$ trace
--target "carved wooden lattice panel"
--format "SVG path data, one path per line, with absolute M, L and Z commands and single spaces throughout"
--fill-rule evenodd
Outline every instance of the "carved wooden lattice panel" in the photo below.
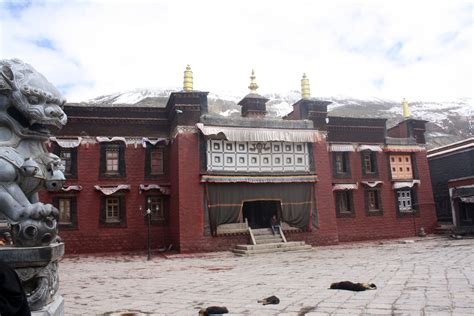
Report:
M 216 171 L 247 172 L 251 173 L 260 172 L 265 173 L 280 172 L 307 172 L 310 170 L 308 145 L 304 143 L 274 142 L 234 142 L 223 140 L 207 140 L 207 171 Z

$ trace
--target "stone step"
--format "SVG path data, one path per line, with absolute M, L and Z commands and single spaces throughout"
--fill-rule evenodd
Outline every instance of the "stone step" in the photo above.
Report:
M 264 228 L 260 229 L 252 229 L 252 232 L 254 236 L 260 235 L 264 235 L 273 234 L 271 228 Z
M 258 239 L 256 235 L 255 240 L 258 245 L 259 244 L 278 243 L 284 242 L 280 235 L 272 235 L 270 236 L 258 236 Z
M 296 246 L 301 246 L 306 245 L 304 241 L 298 241 L 296 242 L 290 242 L 284 243 L 280 242 L 276 243 L 270 243 L 264 244 L 250 245 L 244 244 L 246 245 L 236 245 L 234 249 L 248 250 L 265 249 L 289 248 Z
M 253 250 L 233 249 L 233 253 L 238 256 L 247 256 L 266 253 L 287 252 L 300 252 L 309 251 L 313 248 L 309 245 L 302 245 L 300 246 L 296 246 L 281 248 L 271 248 L 267 249 L 267 248 Z
M 435 228 L 434 233 L 434 234 L 441 235 L 447 235 L 451 234 L 454 228 L 454 225 L 450 224 L 443 224 L 445 225 L 441 225 Z

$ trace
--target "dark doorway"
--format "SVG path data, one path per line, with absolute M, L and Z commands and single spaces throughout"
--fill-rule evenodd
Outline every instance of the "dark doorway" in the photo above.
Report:
M 247 218 L 248 224 L 252 229 L 263 228 L 270 227 L 271 219 L 274 214 L 279 220 L 280 209 L 281 205 L 280 201 L 270 200 L 260 200 L 258 201 L 251 201 L 243 203 L 243 219 Z
M 465 203 L 461 202 L 458 204 L 459 208 L 459 226 L 463 227 L 467 227 L 474 226 L 474 203 Z

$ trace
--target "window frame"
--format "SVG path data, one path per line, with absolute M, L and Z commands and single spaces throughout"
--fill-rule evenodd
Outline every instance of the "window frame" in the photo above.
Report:
M 111 195 L 102 195 L 101 197 L 99 222 L 102 227 L 126 227 L 126 211 L 125 196 L 122 194 L 113 194 Z M 118 221 L 107 221 L 107 203 L 108 199 L 118 199 Z
M 59 212 L 58 219 L 58 228 L 61 229 L 77 229 L 78 227 L 77 216 L 77 197 L 74 195 L 57 195 L 53 197 L 53 206 L 57 208 Z M 60 200 L 69 200 L 70 214 L 70 223 L 61 223 L 59 217 L 61 212 L 60 207 Z
M 349 156 L 350 152 L 332 152 L 333 160 L 333 177 L 336 178 L 350 178 L 351 176 L 350 160 Z M 346 170 L 342 172 L 338 172 L 338 157 L 341 157 L 342 161 L 341 161 L 346 168 Z
M 417 192 L 415 188 L 399 188 L 401 189 L 394 190 L 395 200 L 395 204 L 397 212 L 398 217 L 406 217 L 419 216 L 419 208 L 417 202 Z M 399 193 L 400 192 L 402 191 L 406 191 L 410 192 L 410 197 L 411 209 L 409 210 L 401 210 L 400 208 Z
M 126 177 L 125 154 L 125 144 L 122 142 L 111 142 L 107 143 L 100 143 L 100 178 L 108 178 L 106 179 L 115 178 L 122 178 Z M 115 172 L 107 171 L 107 153 L 113 151 L 118 151 L 118 159 L 117 164 L 118 170 Z
M 71 154 L 70 163 L 70 172 L 65 171 L 63 172 L 66 179 L 77 179 L 77 174 L 78 176 L 77 169 L 77 147 L 67 148 L 62 147 L 57 144 L 56 143 L 53 149 L 53 153 L 58 156 L 61 161 L 63 161 L 62 157 L 62 153 L 68 152 Z M 66 164 L 64 166 L 66 169 Z
M 372 216 L 383 215 L 383 209 L 381 195 L 381 190 L 378 188 L 366 188 L 364 191 L 365 203 L 365 207 L 366 215 L 368 216 Z M 376 209 L 371 209 L 370 206 L 370 194 L 374 192 L 377 203 L 378 208 Z
M 378 175 L 378 169 L 377 152 L 369 150 L 365 150 L 361 152 L 362 173 L 363 177 L 377 177 Z M 366 162 L 365 164 L 366 160 L 365 158 L 368 154 L 370 162 L 370 163 L 372 167 L 373 171 L 369 172 L 367 171 Z
M 355 213 L 353 199 L 353 190 L 336 190 L 334 194 L 335 203 L 336 207 L 336 216 L 337 218 L 350 217 L 355 217 Z M 340 202 L 339 204 L 340 199 L 344 199 L 346 200 L 345 202 L 348 208 L 348 211 L 343 212 L 340 208 Z

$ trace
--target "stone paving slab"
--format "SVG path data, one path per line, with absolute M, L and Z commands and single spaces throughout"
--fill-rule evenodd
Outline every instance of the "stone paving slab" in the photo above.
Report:
M 60 293 L 64 296 L 66 315 L 100 315 L 121 311 L 137 311 L 153 315 L 197 315 L 200 308 L 213 305 L 226 306 L 232 315 L 445 315 L 474 315 L 474 239 L 452 240 L 441 237 L 415 238 L 413 243 L 406 243 L 399 240 L 346 244 L 327 247 L 316 247 L 307 252 L 265 254 L 248 257 L 238 257 L 229 252 L 210 253 L 206 254 L 156 256 L 147 262 L 145 255 L 79 256 L 62 258 L 60 265 Z M 327 289 L 332 282 L 346 281 L 375 283 L 379 289 L 373 291 L 355 292 Z M 257 300 L 274 294 L 280 298 L 280 304 L 262 306 Z

